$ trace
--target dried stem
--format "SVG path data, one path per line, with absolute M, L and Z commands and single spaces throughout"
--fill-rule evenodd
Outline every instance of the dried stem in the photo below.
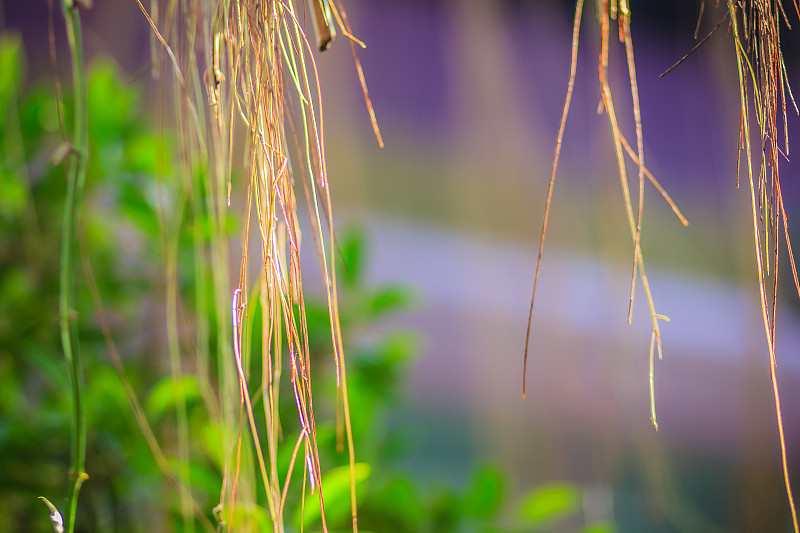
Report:
M 572 47 L 569 79 L 567 87 L 567 91 L 555 147 L 553 161 L 546 202 L 534 279 L 526 333 L 523 364 L 522 398 L 526 396 L 526 387 L 527 363 L 534 304 L 545 238 L 556 174 L 566 122 L 572 98 L 577 67 L 577 61 L 578 43 L 580 31 L 580 23 L 583 6 L 583 0 L 577 0 L 572 35 Z

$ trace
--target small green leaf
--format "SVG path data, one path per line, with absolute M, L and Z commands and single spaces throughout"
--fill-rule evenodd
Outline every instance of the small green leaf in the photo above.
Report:
M 86 415 L 90 425 L 102 424 L 105 430 L 115 429 L 119 431 L 124 431 L 125 424 L 129 421 L 124 416 L 128 414 L 129 407 L 128 400 L 117 374 L 108 367 L 101 367 L 93 370 L 90 379 L 90 385 L 84 393 Z
M 413 299 L 410 291 L 407 287 L 401 286 L 393 286 L 389 285 L 378 289 L 372 293 L 367 305 L 370 318 L 378 318 L 392 312 L 408 308 Z
M 44 131 L 52 133 L 58 131 L 60 127 L 60 119 L 59 115 L 58 104 L 55 99 L 50 98 L 41 103 L 43 104 L 38 109 L 37 117 L 39 124 Z
M 28 200 L 28 193 L 22 180 L 18 174 L 9 171 L 0 166 L 0 217 L 6 220 L 11 220 L 20 216 L 24 210 Z
M 119 67 L 109 59 L 95 60 L 90 66 L 88 78 L 88 99 L 89 115 L 92 120 L 90 134 L 93 145 L 95 151 L 109 143 L 119 142 L 120 137 L 124 137 L 138 110 L 139 91 L 137 86 L 124 84 L 119 73 Z
M 200 393 L 199 388 L 194 377 L 190 376 L 186 376 L 179 380 L 174 380 L 170 377 L 163 379 L 156 384 L 151 391 L 147 399 L 146 408 L 149 417 L 153 419 L 157 419 L 163 416 L 169 410 L 175 407 L 179 401 L 183 400 L 188 403 L 192 401 L 200 398 Z
M 362 280 L 365 245 L 365 238 L 362 230 L 358 228 L 354 227 L 344 232 L 342 238 L 338 241 L 338 245 L 341 259 L 343 266 L 343 280 L 345 285 L 350 287 L 357 286 Z
M 472 483 L 463 502 L 463 511 L 466 516 L 481 519 L 486 519 L 494 517 L 500 509 L 505 493 L 505 481 L 502 470 L 494 466 L 486 465 L 475 471 Z
M 580 509 L 581 497 L 580 490 L 572 484 L 558 483 L 548 485 L 530 492 L 522 499 L 519 509 L 519 516 L 524 526 L 540 526 L 564 517 Z
M 21 36 L 17 34 L 6 32 L 0 36 L 0 72 L 3 74 L 0 77 L 0 117 L 5 118 L 8 105 L 10 101 L 16 97 L 22 82 L 25 62 Z M 1 122 L 5 123 L 5 119 Z
M 145 186 L 141 184 L 134 184 L 130 183 L 119 186 L 118 193 L 119 211 L 124 217 L 128 218 L 135 227 L 140 230 L 146 235 L 153 236 L 158 235 L 160 230 L 158 215 L 154 206 L 146 195 Z
M 125 166 L 131 172 L 152 174 L 156 171 L 161 145 L 168 141 L 162 140 L 153 134 L 147 134 L 143 133 L 134 137 L 124 145 Z
M 392 524 L 396 526 L 398 531 L 421 531 L 427 512 L 420 497 L 420 491 L 412 476 L 406 473 L 398 473 L 390 476 L 388 482 L 374 494 L 371 489 L 370 499 L 371 503 L 381 510 Z
M 617 528 L 613 522 L 602 521 L 600 522 L 596 522 L 587 526 L 581 533 L 617 533 Z
M 326 518 L 332 524 L 346 519 L 350 512 L 350 495 L 351 483 L 349 466 L 341 466 L 329 471 L 322 476 L 322 484 Z M 319 496 L 316 491 L 312 494 L 307 489 L 303 510 L 300 506 L 295 511 L 294 522 L 298 528 L 306 529 L 319 520 L 321 515 L 319 501 Z M 370 466 L 365 463 L 358 463 L 354 465 L 357 494 L 372 472 Z M 299 457 L 298 464 L 303 460 Z
M 225 450 L 223 444 L 223 428 L 218 424 L 208 421 L 202 428 L 200 432 L 202 445 L 205 452 L 208 457 L 215 466 L 221 470 L 224 470 L 225 464 Z
M 230 521 L 228 522 L 228 512 L 223 510 L 222 515 L 224 520 L 226 520 L 226 527 L 222 530 L 239 531 L 255 531 L 268 533 L 273 531 L 272 523 L 268 511 L 265 507 L 248 502 L 237 502 L 232 511 Z
M 386 335 L 385 339 L 378 348 L 379 358 L 382 362 L 396 368 L 410 361 L 418 353 L 420 345 L 420 339 L 415 333 L 407 331 L 398 331 Z

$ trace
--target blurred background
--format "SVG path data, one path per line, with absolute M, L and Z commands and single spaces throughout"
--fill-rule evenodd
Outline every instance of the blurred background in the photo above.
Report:
M 782 476 L 767 349 L 757 289 L 749 190 L 735 187 L 739 117 L 738 80 L 732 42 L 724 25 L 699 51 L 666 77 L 657 77 L 693 47 L 699 1 L 632 2 L 632 28 L 644 132 L 645 162 L 690 222 L 684 228 L 654 188 L 646 184 L 642 245 L 657 311 L 671 319 L 661 327 L 664 358 L 654 365 L 658 433 L 650 423 L 648 379 L 649 315 L 640 282 L 631 326 L 625 325 L 633 254 L 607 118 L 597 113 L 600 95 L 597 73 L 599 30 L 590 1 L 583 16 L 576 83 L 555 189 L 532 327 L 526 398 L 521 396 L 522 360 L 529 303 L 553 151 L 569 73 L 573 3 L 568 1 L 350 0 L 344 3 L 355 35 L 368 45 L 358 53 L 386 147 L 377 148 L 347 41 L 340 34 L 329 51 L 316 55 L 324 97 L 325 136 L 335 221 L 343 233 L 357 227 L 362 235 L 364 287 L 404 287 L 410 306 L 352 332 L 351 343 L 357 347 L 402 330 L 413 334 L 413 357 L 399 372 L 397 392 L 381 411 L 380 425 L 398 431 L 397 451 L 386 464 L 410 474 L 420 486 L 469 487 L 485 464 L 503 479 L 506 515 L 514 515 L 514 502 L 537 487 L 565 483 L 580 490 L 575 508 L 582 518 L 539 524 L 528 530 L 578 531 L 582 524 L 603 523 L 615 531 L 790 531 L 791 523 Z M 140 86 L 138 115 L 155 115 L 148 26 L 135 2 L 97 2 L 84 18 L 88 60 L 111 60 L 124 87 Z M 777 358 L 790 470 L 800 477 L 800 316 L 790 274 L 783 265 L 783 299 L 778 307 Z M 0 28 L 20 35 L 27 57 L 26 91 L 51 81 L 46 2 L 3 2 Z M 0 359 L 6 380 L 21 380 L 18 315 L 11 303 L 20 281 L 9 274 L 21 236 L 10 229 L 2 235 L 5 261 Z M 635 139 L 623 47 L 613 46 L 609 70 L 622 130 Z M 798 225 L 797 163 L 785 162 L 781 170 L 790 225 Z M 311 242 L 307 243 L 306 287 L 321 297 L 325 293 Z M 789 31 L 785 45 L 791 87 L 799 87 L 796 39 Z M 147 246 L 125 251 L 136 265 L 158 278 L 160 267 L 147 259 Z M 721 20 L 725 9 L 706 4 L 699 35 L 705 35 Z M 130 341 L 128 363 L 142 346 L 164 342 L 152 317 L 152 339 Z M 63 22 L 57 12 L 55 32 L 62 67 L 67 66 Z M 3 464 L 20 464 L 6 422 Z M 37 396 L 37 379 L 19 384 L 18 397 Z M 798 117 L 789 111 L 790 147 L 797 146 Z M 117 299 L 124 308 L 138 307 L 128 294 Z M 6 472 L 8 483 L 33 477 Z M 33 286 L 29 293 L 35 300 L 46 289 Z M 476 530 L 456 522 L 453 531 Z

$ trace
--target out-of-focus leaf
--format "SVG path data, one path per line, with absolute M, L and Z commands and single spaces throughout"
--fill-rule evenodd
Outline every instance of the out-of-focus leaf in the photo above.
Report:
M 209 422 L 204 424 L 200 432 L 203 446 L 206 454 L 217 468 L 223 471 L 225 462 L 225 452 L 223 444 L 223 438 L 222 429 L 219 425 Z
M 68 382 L 67 370 L 63 362 L 53 358 L 53 353 L 49 347 L 36 343 L 25 344 L 25 364 L 30 365 L 31 368 L 36 368 L 39 377 L 44 379 L 48 387 L 59 395 L 66 395 L 67 393 L 64 384 Z M 69 412 L 71 406 L 67 403 L 63 405 L 60 401 L 57 408 L 63 412 Z
M 472 482 L 465 496 L 463 503 L 463 511 L 465 516 L 481 519 L 488 519 L 494 517 L 501 507 L 505 494 L 505 480 L 502 470 L 496 466 L 485 465 L 475 471 Z
M 458 526 L 461 519 L 461 508 L 462 502 L 458 495 L 451 489 L 446 488 L 439 491 L 433 498 L 429 508 L 430 530 L 440 532 L 454 532 L 458 531 Z
M 102 367 L 93 369 L 90 382 L 84 393 L 87 416 L 90 422 L 96 421 L 106 429 L 113 427 L 123 431 L 130 412 L 127 396 L 116 373 L 108 367 Z
M 5 273 L 0 274 L 0 296 L 4 304 L 14 303 L 22 305 L 31 298 L 35 297 L 36 286 L 31 273 L 21 268 L 14 268 Z M 5 329 L 1 324 L 0 331 Z M 2 191 L 2 186 L 0 186 L 0 191 Z
M 381 317 L 389 313 L 408 308 L 413 298 L 410 290 L 406 287 L 389 285 L 380 288 L 372 293 L 367 305 L 367 309 L 369 318 L 376 319 Z
M 365 238 L 362 230 L 354 227 L 342 232 L 337 242 L 341 259 L 343 264 L 342 277 L 344 284 L 349 287 L 357 286 L 362 281 L 365 245 Z
M 24 209 L 27 198 L 27 192 L 23 184 L 22 178 L 16 170 L 23 163 L 22 148 L 17 140 L 7 133 L 7 128 L 18 125 L 18 118 L 9 121 L 9 113 L 17 113 L 16 106 L 9 110 L 11 102 L 17 99 L 25 68 L 25 60 L 21 37 L 15 33 L 5 33 L 0 36 L 0 160 L 4 160 L 0 165 L 0 217 L 7 220 L 17 217 Z
M 151 391 L 147 399 L 145 408 L 149 418 L 154 420 L 160 418 L 169 410 L 175 407 L 177 402 L 182 398 L 188 403 L 200 398 L 200 392 L 196 380 L 193 376 L 186 376 L 179 380 L 174 380 L 170 377 L 164 378 L 155 385 Z
M 20 405 L 24 405 L 25 399 L 23 395 L 22 386 L 16 378 L 15 366 L 15 361 L 11 354 L 4 350 L 0 350 L 0 384 L 3 384 L 0 388 L 0 412 L 10 413 L 16 411 Z M 7 420 L 0 420 L 0 443 L 5 439 L 2 430 Z
M 133 85 L 127 86 L 121 81 L 117 66 L 113 62 L 106 60 L 94 61 L 89 70 L 88 93 L 89 116 L 91 117 L 90 140 L 95 150 L 99 147 L 110 142 L 118 142 L 123 137 L 132 120 L 138 101 L 138 90 Z
M 223 530 L 240 531 L 256 531 L 265 533 L 269 533 L 273 531 L 272 523 L 269 516 L 269 511 L 265 506 L 255 505 L 249 502 L 236 502 L 232 512 L 232 518 L 223 514 L 222 519 L 226 521 L 228 527 L 222 528 Z
M 154 236 L 159 234 L 159 226 L 158 217 L 153 205 L 148 201 L 143 192 L 144 186 L 136 186 L 133 184 L 126 184 L 120 188 L 118 201 L 121 213 L 129 218 L 133 224 L 147 235 Z
M 39 125 L 45 132 L 52 133 L 57 132 L 60 127 L 60 123 L 58 105 L 55 99 L 51 97 L 43 102 L 42 106 L 38 110 L 38 115 L 37 117 Z
M 210 468 L 201 461 L 191 461 L 189 470 L 191 475 L 191 483 L 193 491 L 203 494 L 217 496 L 219 495 L 222 481 L 217 472 Z
M 402 531 L 418 531 L 422 529 L 422 524 L 425 519 L 426 512 L 420 499 L 419 490 L 409 475 L 398 474 L 392 477 L 388 483 L 375 494 L 373 501 L 377 502 L 377 506 L 393 524 L 403 525 Z
M 322 484 L 326 519 L 332 524 L 347 518 L 350 512 L 350 466 L 341 466 L 333 469 L 324 474 Z M 295 512 L 294 523 L 298 528 L 302 526 L 304 530 L 318 522 L 321 515 L 318 495 L 316 491 L 312 494 L 307 490 L 303 510 L 299 505 Z M 370 475 L 371 469 L 367 463 L 358 463 L 354 465 L 357 495 L 363 491 L 363 485 Z M 298 465 L 304 464 L 302 456 L 298 461 Z
M 24 185 L 18 174 L 6 167 L 6 164 L 0 164 L 0 218 L 7 220 L 11 220 L 17 218 L 24 210 L 27 200 L 28 195 Z
M 519 517 L 524 526 L 540 526 L 559 519 L 576 511 L 580 508 L 581 496 L 579 489 L 573 485 L 564 483 L 556 483 L 543 486 L 532 491 L 523 497 L 519 507 Z
M 0 76 L 0 117 L 6 118 L 8 105 L 12 99 L 16 98 L 21 84 L 24 73 L 25 60 L 21 37 L 15 33 L 6 32 L 0 35 Z M 7 122 L 3 119 L 2 123 Z
M 616 533 L 617 529 L 614 523 L 611 522 L 601 521 L 589 525 L 580 532 L 583 533 Z
M 406 331 L 399 331 L 394 333 L 387 335 L 384 341 L 379 347 L 380 359 L 387 364 L 395 367 L 408 362 L 418 353 L 419 347 L 419 338 L 415 333 Z
M 149 134 L 144 134 L 133 137 L 130 141 L 125 144 L 125 164 L 128 170 L 134 172 L 151 173 L 155 173 L 160 151 L 161 144 L 168 142 L 164 139 L 158 139 L 155 135 Z
M 35 163 L 35 160 L 30 160 L 36 149 L 41 148 L 43 138 L 47 131 L 52 131 L 48 128 L 54 126 L 58 130 L 58 112 L 52 92 L 40 85 L 27 90 L 24 97 L 19 104 L 19 114 L 21 134 L 26 148 L 26 155 L 29 159 L 29 164 Z M 64 103 L 65 121 L 70 120 L 71 102 L 68 98 Z M 56 139 L 50 136 L 47 140 L 52 150 L 52 142 Z M 29 150 L 29 145 L 35 150 Z M 61 175 L 63 180 L 63 171 Z

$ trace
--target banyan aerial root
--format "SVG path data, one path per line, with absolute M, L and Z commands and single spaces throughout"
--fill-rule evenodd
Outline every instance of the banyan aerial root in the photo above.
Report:
M 698 50 L 727 22 L 737 66 L 740 107 L 740 114 L 735 183 L 739 187 L 743 154 L 752 207 L 752 229 L 762 318 L 767 345 L 784 481 L 795 533 L 800 533 L 789 473 L 780 397 L 776 373 L 775 333 L 778 296 L 779 253 L 784 248 L 788 257 L 795 288 L 800 298 L 800 285 L 790 239 L 780 180 L 780 160 L 789 158 L 787 108 L 799 113 L 789 83 L 780 40 L 781 24 L 790 29 L 793 22 L 800 22 L 800 7 L 797 0 L 791 0 L 792 16 L 787 12 L 781 0 L 726 0 L 726 13 L 709 34 L 661 76 L 670 72 Z M 655 404 L 654 353 L 662 357 L 659 321 L 668 319 L 656 312 L 640 246 L 644 197 L 644 177 L 648 178 L 667 202 L 684 225 L 689 224 L 645 166 L 640 107 L 630 26 L 631 12 L 627 0 L 596 0 L 596 8 L 601 37 L 598 65 L 598 79 L 601 93 L 599 110 L 605 113 L 609 121 L 627 218 L 633 246 L 633 255 L 628 317 L 631 322 L 637 274 L 643 285 L 652 323 L 649 361 L 650 416 L 654 428 L 658 429 Z M 531 346 L 531 325 L 544 243 L 565 126 L 571 102 L 577 67 L 577 52 L 584 1 L 577 0 L 572 35 L 572 50 L 568 85 L 556 142 L 546 200 L 526 333 L 523 363 L 522 394 L 525 398 L 528 354 Z M 617 22 L 615 32 L 625 49 L 632 101 L 632 112 L 636 135 L 636 151 L 631 147 L 620 130 L 607 75 L 609 46 L 611 42 L 612 20 Z M 634 210 L 626 166 L 626 152 L 638 169 L 638 201 Z M 705 2 L 701 0 L 696 39 L 705 9 Z

